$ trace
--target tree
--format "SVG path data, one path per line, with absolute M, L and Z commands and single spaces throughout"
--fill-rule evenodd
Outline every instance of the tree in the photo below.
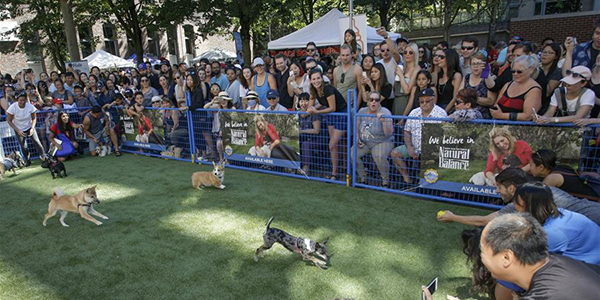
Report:
M 72 60 L 80 60 L 81 58 L 79 53 L 79 49 L 77 40 L 75 24 L 73 18 L 72 6 L 71 1 L 67 0 L 60 0 L 60 5 L 61 11 L 63 18 L 65 34 L 69 51 L 69 54 Z

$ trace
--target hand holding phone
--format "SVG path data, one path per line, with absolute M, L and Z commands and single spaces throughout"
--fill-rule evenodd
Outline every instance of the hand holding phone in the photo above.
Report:
M 489 77 L 491 68 L 489 63 L 486 63 L 485 66 L 484 70 L 482 71 L 481 78 L 486 79 Z

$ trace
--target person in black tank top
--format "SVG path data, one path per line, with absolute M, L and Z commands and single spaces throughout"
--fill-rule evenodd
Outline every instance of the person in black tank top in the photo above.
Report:
M 594 190 L 579 178 L 579 174 L 572 168 L 567 166 L 557 166 L 556 163 L 557 158 L 554 151 L 546 149 L 541 149 L 532 154 L 532 158 L 530 162 L 530 169 L 533 176 L 536 177 L 543 178 L 543 182 L 547 185 L 557 187 L 574 196 L 580 198 L 584 198 L 596 201 L 598 200 L 598 196 Z

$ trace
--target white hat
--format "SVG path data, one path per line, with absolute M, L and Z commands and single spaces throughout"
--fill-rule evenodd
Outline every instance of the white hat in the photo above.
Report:
M 253 60 L 252 67 L 254 67 L 259 65 L 263 65 L 264 66 L 265 64 L 262 58 L 258 57 L 257 57 Z
M 159 102 L 161 101 L 161 97 L 159 96 L 154 96 L 151 98 L 151 102 L 153 103 L 155 102 Z
M 242 68 L 240 64 L 236 64 L 235 63 L 234 68 L 241 70 L 242 70 Z
M 228 93 L 225 91 L 223 91 L 218 94 L 218 98 L 222 99 L 223 100 L 231 101 L 232 99 L 233 98 L 229 97 Z
M 241 98 L 248 99 L 259 99 L 259 98 L 258 94 L 254 91 L 248 91 L 247 95 Z

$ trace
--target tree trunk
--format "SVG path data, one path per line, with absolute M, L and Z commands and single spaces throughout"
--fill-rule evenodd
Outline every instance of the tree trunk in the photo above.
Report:
M 245 66 L 249 66 L 252 62 L 252 56 L 250 44 L 251 37 L 250 32 L 250 25 L 247 21 L 242 18 L 240 18 L 240 34 L 242 42 L 242 47 L 244 63 Z
M 444 39 L 450 44 L 451 44 L 450 39 L 451 17 L 452 7 L 452 0 L 445 0 L 444 11 Z
M 72 60 L 81 60 L 77 39 L 73 18 L 72 7 L 70 1 L 66 0 L 60 0 L 61 13 L 63 17 L 64 27 L 70 58 Z
M 138 64 L 143 63 L 143 55 L 144 51 L 143 46 L 143 39 L 142 32 L 138 18 L 134 1 L 130 0 L 129 11 L 130 16 L 131 24 L 129 24 L 133 30 L 133 35 L 132 39 L 133 41 L 134 51 L 136 55 Z
M 379 14 L 381 26 L 384 27 L 389 31 L 389 21 L 388 16 L 390 7 L 389 6 L 387 2 L 382 1 L 381 6 L 380 4 Z

